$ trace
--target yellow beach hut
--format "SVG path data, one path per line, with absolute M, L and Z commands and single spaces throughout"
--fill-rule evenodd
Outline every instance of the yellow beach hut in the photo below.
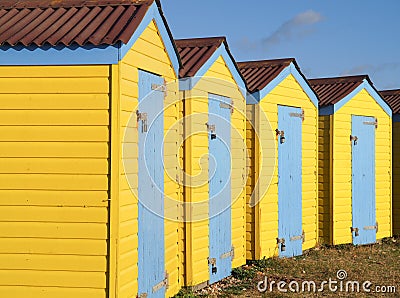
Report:
M 345 77 L 313 79 L 308 81 L 319 96 L 319 211 L 320 242 L 334 244 L 352 243 L 358 245 L 373 243 L 378 239 L 391 236 L 392 232 L 391 205 L 392 145 L 392 111 L 382 98 L 367 75 Z
M 245 106 L 246 88 L 242 77 L 230 52 L 225 37 L 175 40 L 184 67 L 180 70 L 180 94 L 184 104 L 185 128 L 184 157 L 185 181 L 185 248 L 183 253 L 185 257 L 185 285 L 196 288 L 218 281 L 231 274 L 231 269 L 245 264 L 245 170 L 246 166 L 245 137 Z
M 393 210 L 392 214 L 393 218 L 393 235 L 400 235 L 400 89 L 395 90 L 390 90 L 380 91 L 380 93 L 386 102 L 391 108 L 393 113 L 393 119 L 392 123 L 393 129 L 393 140 L 392 144 L 393 164 L 392 162 L 393 170 L 393 196 L 392 198 Z
M 178 155 L 179 130 L 171 131 L 169 124 L 179 116 L 177 81 L 180 64 L 174 43 L 158 1 L 108 0 L 24 1 L 12 0 L 0 2 L 0 226 L 0 297 L 156 297 L 173 296 L 180 288 L 179 272 L 178 227 L 177 218 L 164 219 L 163 211 L 178 215 L 179 204 L 164 206 L 163 197 L 173 198 L 177 203 L 181 196 L 179 185 L 163 172 L 178 173 L 177 166 L 162 162 Z M 174 138 L 173 142 L 163 141 L 163 136 L 166 131 Z
M 302 254 L 302 250 L 314 247 L 317 243 L 317 147 L 318 101 L 316 95 L 301 72 L 295 58 L 245 62 L 237 63 L 251 93 L 247 99 L 247 145 L 251 157 L 248 161 L 249 177 L 247 184 L 247 259 L 256 259 L 275 256 L 288 257 Z

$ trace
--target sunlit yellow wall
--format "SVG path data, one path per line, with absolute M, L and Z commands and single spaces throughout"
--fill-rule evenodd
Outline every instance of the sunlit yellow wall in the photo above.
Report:
M 0 297 L 106 297 L 108 203 L 109 141 L 109 66 L 2 67 L 0 69 L 0 247 Z
M 178 209 L 178 201 L 182 195 L 182 190 L 176 180 L 178 176 L 179 128 L 175 125 L 179 116 L 179 101 L 178 86 L 171 62 L 168 56 L 155 23 L 152 21 L 120 63 L 120 71 L 121 83 L 120 87 L 121 111 L 120 119 L 121 131 L 121 140 L 129 153 L 123 157 L 135 165 L 129 173 L 125 173 L 123 165 L 121 165 L 119 230 L 118 265 L 118 289 L 120 297 L 133 297 L 137 295 L 137 269 L 138 227 L 137 223 L 138 211 L 138 202 L 136 196 L 130 189 L 127 179 L 134 182 L 131 186 L 136 190 L 138 171 L 137 166 L 138 150 L 137 121 L 128 122 L 130 117 L 135 114 L 138 101 L 138 68 L 147 71 L 160 75 L 165 78 L 168 87 L 167 96 L 164 102 L 164 119 L 165 135 L 169 135 L 165 142 L 164 149 L 166 173 L 164 177 L 165 183 L 164 188 L 166 196 L 176 201 L 173 205 L 170 200 L 166 200 L 165 213 L 169 215 L 174 215 L 177 220 L 181 214 Z M 178 234 L 179 225 L 177 221 L 165 219 L 165 268 L 169 275 L 169 287 L 167 291 L 167 296 L 171 296 L 178 291 L 182 283 L 178 276 L 181 272 Z M 125 130 L 130 129 L 130 139 L 124 139 Z
M 275 131 L 278 127 L 278 105 L 284 105 L 303 108 L 305 113 L 305 119 L 302 126 L 302 202 L 303 209 L 302 214 L 303 229 L 305 233 L 305 242 L 302 249 L 308 249 L 314 247 L 317 242 L 317 209 L 318 205 L 317 194 L 317 136 L 318 120 L 317 109 L 293 76 L 289 75 L 264 98 L 260 102 L 260 113 L 264 113 L 268 117 L 268 122 L 260 116 L 260 125 L 259 129 L 260 143 L 262 150 L 260 159 L 262 160 L 261 173 L 267 173 L 259 178 L 261 200 L 257 209 L 259 218 L 258 223 L 256 223 L 257 234 L 259 241 L 260 258 L 264 257 L 270 257 L 278 255 L 276 239 L 278 235 L 278 151 L 276 144 L 276 140 Z M 261 185 L 270 185 L 264 195 L 262 189 Z
M 205 124 L 208 120 L 208 101 L 209 93 L 216 94 L 231 98 L 234 102 L 235 111 L 232 115 L 231 150 L 233 159 L 232 164 L 232 244 L 235 249 L 235 255 L 232 266 L 237 267 L 245 263 L 245 173 L 246 164 L 245 157 L 245 100 L 231 74 L 222 57 L 219 57 L 193 89 L 182 93 L 185 98 L 185 116 L 200 114 L 185 122 L 186 134 L 185 149 L 186 171 L 189 175 L 193 176 L 190 180 L 189 185 L 196 185 L 200 182 L 208 181 L 208 137 Z M 208 263 L 207 259 L 209 255 L 208 227 L 208 182 L 200 186 L 186 187 L 184 199 L 188 202 L 204 202 L 198 206 L 188 211 L 195 222 L 186 224 L 186 254 L 187 286 L 194 286 L 208 281 L 209 277 Z M 203 133 L 193 134 L 198 131 L 203 131 Z
M 378 118 L 378 127 L 375 132 L 376 144 L 376 149 L 375 153 L 376 159 L 376 219 L 379 225 L 379 229 L 377 235 L 377 239 L 390 236 L 392 231 L 391 226 L 391 212 L 392 208 L 391 201 L 391 171 L 392 126 L 391 119 L 369 94 L 364 88 L 353 98 L 335 113 L 333 123 L 334 128 L 333 147 L 333 223 L 333 244 L 352 243 L 352 234 L 350 230 L 352 223 L 352 184 L 351 143 L 348 137 L 351 135 L 352 121 L 352 115 L 370 116 Z
M 332 215 L 331 217 L 331 185 L 332 181 L 331 177 L 331 160 L 330 156 L 331 140 L 331 135 L 330 131 L 331 127 L 330 123 L 333 116 L 319 116 L 318 139 L 318 208 L 319 212 L 318 216 L 319 220 L 319 239 L 320 243 L 331 244 Z
M 393 235 L 400 235 L 400 122 L 393 122 Z

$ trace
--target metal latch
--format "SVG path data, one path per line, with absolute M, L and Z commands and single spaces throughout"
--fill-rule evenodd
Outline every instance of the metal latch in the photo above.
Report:
M 357 228 L 351 227 L 350 230 L 351 228 L 351 232 L 355 232 L 355 237 L 358 237 L 359 235 L 359 228 Z
M 137 117 L 137 122 L 141 121 L 142 123 L 142 133 L 147 132 L 148 128 L 147 123 L 147 113 L 140 113 L 137 109 L 136 113 Z
M 212 258 L 208 257 L 208 264 L 212 266 L 211 270 L 212 274 L 216 274 L 217 272 L 216 262 L 216 258 Z
M 153 286 L 152 291 L 154 293 L 163 288 L 164 286 L 167 290 L 168 288 L 168 284 L 169 286 L 168 281 L 169 275 L 166 271 L 165 276 L 164 280 L 163 280 L 159 283 L 157 285 Z
M 216 132 L 216 126 L 213 124 L 206 123 L 207 128 L 207 132 L 208 130 L 211 134 L 211 140 L 216 139 L 216 135 L 215 130 Z
M 367 230 L 376 230 L 376 234 L 378 231 L 378 223 L 377 221 L 375 226 L 366 226 L 362 229 Z
M 297 117 L 302 119 L 303 122 L 305 118 L 305 113 L 303 108 L 301 112 L 302 113 L 289 113 L 289 116 L 292 117 Z
M 354 142 L 354 146 L 357 145 L 358 141 L 358 137 L 356 136 L 354 136 L 350 135 L 350 141 L 353 141 Z
M 232 249 L 228 252 L 225 253 L 220 256 L 220 259 L 225 259 L 229 257 L 232 257 L 230 258 L 234 259 L 234 247 L 232 247 Z
M 303 235 L 294 236 L 290 238 L 290 241 L 295 241 L 302 240 L 302 243 L 306 242 L 305 241 L 305 233 L 303 229 L 302 234 Z
M 230 104 L 224 102 L 220 102 L 220 108 L 229 109 L 230 109 L 231 114 L 233 114 L 234 110 L 234 103 L 232 99 Z
M 281 144 L 285 143 L 285 132 L 283 130 L 281 131 L 278 129 L 276 129 L 275 132 L 276 132 L 276 136 L 279 136 L 280 138 L 280 142 Z
M 286 251 L 285 238 L 276 238 L 277 240 L 277 244 L 279 245 L 280 243 L 280 250 L 282 251 Z
M 159 91 L 164 93 L 165 95 L 167 91 L 167 88 L 165 84 L 160 85 L 158 84 L 152 84 L 151 87 L 152 90 L 155 91 Z

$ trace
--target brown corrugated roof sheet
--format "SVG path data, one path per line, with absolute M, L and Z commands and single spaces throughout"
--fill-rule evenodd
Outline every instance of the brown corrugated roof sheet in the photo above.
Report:
M 391 108 L 394 114 L 400 114 L 400 89 L 396 89 L 398 90 L 388 90 L 380 91 L 381 96 L 383 97 L 386 102 Z
M 182 62 L 183 67 L 180 71 L 180 77 L 190 77 L 194 76 L 197 72 L 223 43 L 227 46 L 226 37 L 210 37 L 208 38 L 199 38 L 185 39 L 175 40 L 176 45 Z
M 358 76 L 351 76 L 341 77 L 327 78 L 309 79 L 309 83 L 318 95 L 319 99 L 319 106 L 325 106 L 332 105 L 337 103 L 363 83 L 366 78 L 373 88 L 373 84 L 367 75 L 360 75 Z
M 279 59 L 258 61 L 240 62 L 237 63 L 240 70 L 242 74 L 246 81 L 248 89 L 251 93 L 262 90 L 287 67 L 293 62 L 298 68 L 294 58 L 287 58 L 285 59 Z
M 13 46 L 18 44 L 42 46 L 46 44 L 55 45 L 61 44 L 67 46 L 75 43 L 82 46 L 87 44 L 96 45 L 112 45 L 120 41 L 126 44 L 139 25 L 148 9 L 155 0 L 142 0 L 138 1 L 130 0 L 34 0 L 27 1 L 16 0 L 2 0 L 0 4 L 0 45 L 9 45 Z

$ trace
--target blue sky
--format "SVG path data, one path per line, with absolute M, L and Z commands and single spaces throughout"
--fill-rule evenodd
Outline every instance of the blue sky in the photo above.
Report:
M 277 1 L 265 0 L 233 1 L 219 0 L 161 0 L 164 12 L 175 38 L 182 38 L 216 36 L 226 36 L 232 53 L 237 61 L 291 57 L 295 57 L 305 75 L 310 78 L 360 74 L 369 74 L 377 89 L 389 89 L 400 88 L 400 6 L 400 1 L 396 0 L 374 1 L 346 0 L 285 0 Z

